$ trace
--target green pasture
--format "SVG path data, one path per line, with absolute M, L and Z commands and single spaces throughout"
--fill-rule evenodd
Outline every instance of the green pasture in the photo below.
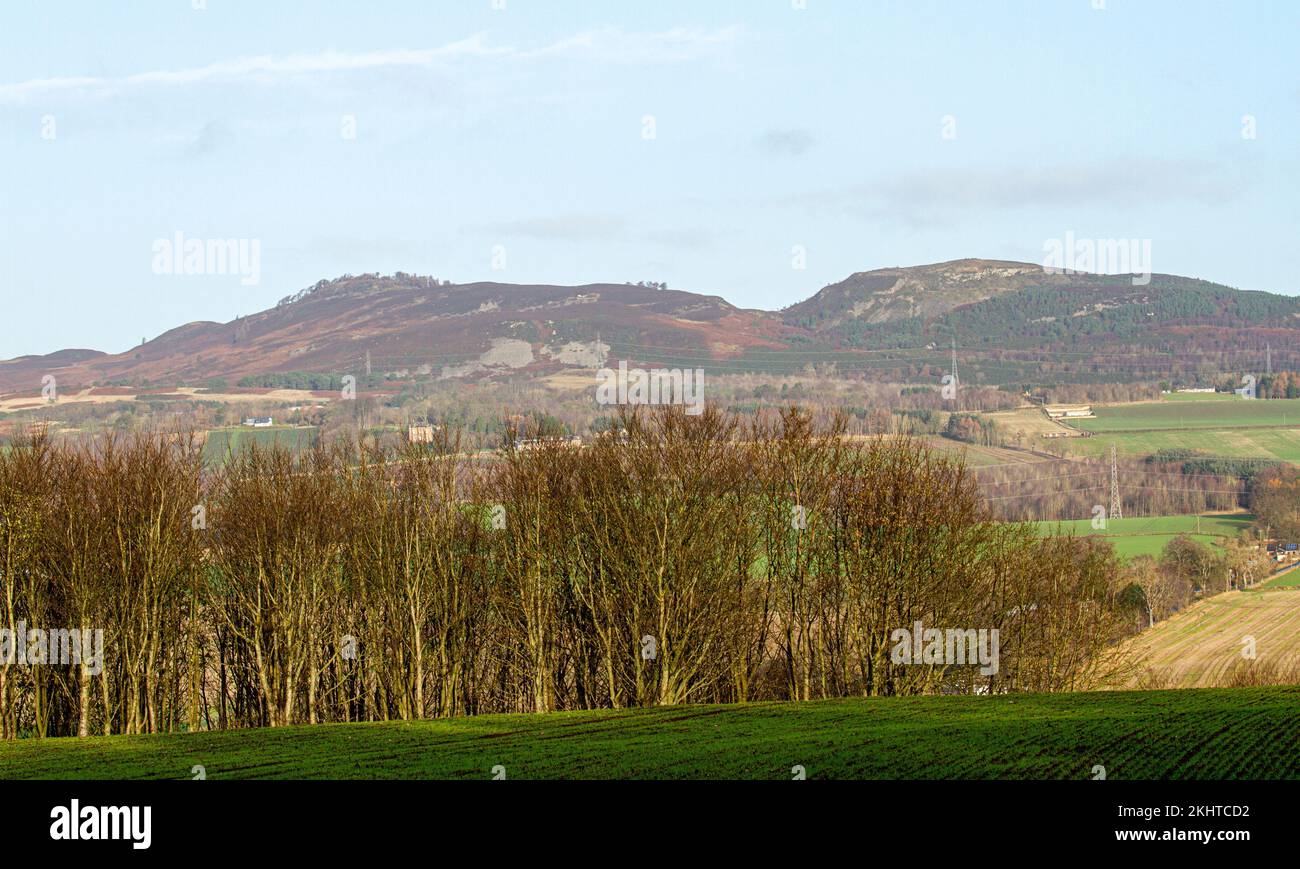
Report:
M 190 779 L 201 765 L 208 779 L 755 779 L 790 780 L 802 774 L 810 779 L 1092 779 L 1094 766 L 1105 766 L 1107 779 L 1300 779 L 1295 726 L 1300 687 L 1121 692 L 869 698 L 820 701 L 662 707 L 539 714 L 493 715 L 426 721 L 338 724 L 125 737 L 25 739 L 0 745 L 0 779 Z

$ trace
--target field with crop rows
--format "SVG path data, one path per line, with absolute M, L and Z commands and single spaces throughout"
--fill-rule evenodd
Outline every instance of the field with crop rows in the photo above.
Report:
M 1157 672 L 1173 687 L 1192 688 L 1219 684 L 1231 670 L 1247 661 L 1243 656 L 1244 638 L 1254 637 L 1256 663 L 1286 671 L 1300 666 L 1300 592 L 1283 588 L 1264 588 L 1255 590 L 1226 592 L 1202 600 L 1145 631 L 1130 641 L 1143 667 Z M 1300 706 L 1292 714 L 1300 722 Z M 1291 729 L 1300 734 L 1300 726 Z
M 188 779 L 195 764 L 204 766 L 208 779 L 275 778 L 632 779 L 792 779 L 800 766 L 809 779 L 889 778 L 1040 779 L 1091 779 L 1094 765 L 1105 765 L 1108 779 L 1164 779 L 1300 778 L 1300 730 L 1295 726 L 1300 687 L 1174 691 L 860 699 L 719 706 L 686 706 L 527 715 L 498 715 L 428 721 L 330 725 L 185 734 L 25 740 L 0 745 L 0 778 Z
M 968 467 L 976 468 L 1020 464 L 1036 464 L 1052 460 L 1024 450 L 1005 448 L 989 447 L 963 443 L 939 436 L 926 436 L 921 438 L 937 452 L 955 458 L 962 459 Z

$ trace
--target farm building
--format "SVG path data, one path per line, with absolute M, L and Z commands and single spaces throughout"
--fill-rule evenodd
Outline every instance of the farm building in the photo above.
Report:
M 1046 405 L 1044 408 L 1050 418 L 1054 419 L 1089 418 L 1095 418 L 1091 405 Z
M 247 427 L 270 427 L 274 425 L 272 417 L 251 417 L 244 420 L 243 425 Z
M 518 450 L 523 451 L 527 451 L 541 448 L 550 443 L 558 443 L 561 445 L 569 447 L 581 447 L 583 444 L 581 436 L 574 436 L 551 438 L 529 438 L 516 441 L 515 445 Z
M 408 424 L 407 433 L 407 439 L 409 443 L 417 443 L 428 444 L 434 442 L 434 434 L 438 427 L 426 422 Z

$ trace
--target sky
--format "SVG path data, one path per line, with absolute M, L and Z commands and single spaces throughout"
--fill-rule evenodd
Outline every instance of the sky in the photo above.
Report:
M 73 347 L 118 352 L 184 323 L 249 315 L 323 279 L 370 272 L 427 274 L 450 280 L 573 284 L 648 280 L 755 308 L 782 309 L 857 271 L 979 257 L 1041 262 L 1051 239 L 1147 239 L 1153 271 L 1204 278 L 1241 288 L 1300 295 L 1300 2 L 1137 0 L 718 0 L 583 2 L 572 0 L 372 0 L 366 3 L 269 0 L 135 0 L 123 3 L 4 0 L 0 19 L 0 359 Z M 179 233 L 181 245 L 233 239 L 244 245 L 245 261 L 168 262 Z

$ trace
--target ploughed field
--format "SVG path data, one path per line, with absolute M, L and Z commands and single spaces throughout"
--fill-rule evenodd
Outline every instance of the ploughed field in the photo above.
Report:
M 1205 598 L 1153 626 L 1128 641 L 1142 667 L 1159 676 L 1170 687 L 1191 688 L 1222 684 L 1253 660 L 1254 666 L 1283 673 L 1300 672 L 1300 592 L 1292 587 L 1300 573 L 1296 568 L 1252 590 L 1226 592 Z M 1300 731 L 1300 706 L 1293 710 L 1293 729 Z M 1242 656 L 1248 648 L 1256 655 L 1253 659 Z
M 275 778 L 638 779 L 793 779 L 801 766 L 806 778 L 1092 779 L 1095 766 L 1105 766 L 1107 779 L 1178 778 L 1300 778 L 1300 686 L 1040 695 L 882 698 L 521 715 L 496 715 L 435 721 L 347 724 L 133 737 L 26 739 L 0 745 L 0 778 L 188 779 L 202 766 L 208 779 Z

